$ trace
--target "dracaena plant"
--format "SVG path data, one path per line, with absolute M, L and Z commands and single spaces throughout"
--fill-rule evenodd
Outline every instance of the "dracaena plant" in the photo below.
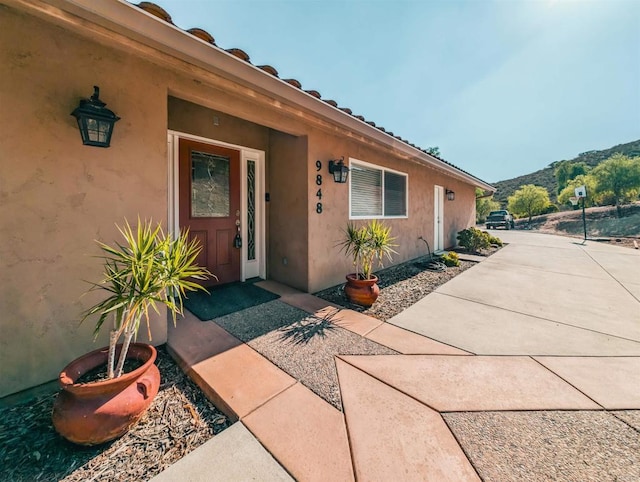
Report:
M 358 227 L 353 223 L 348 224 L 344 232 L 344 238 L 339 244 L 346 255 L 352 257 L 356 272 L 356 276 L 364 280 L 371 279 L 375 262 L 382 268 L 384 258 L 392 259 L 391 255 L 397 252 L 392 249 L 396 246 L 393 242 L 395 238 L 391 236 L 391 229 L 382 223 L 374 219 L 365 225 Z
M 188 291 L 205 290 L 198 282 L 213 276 L 208 270 L 197 265 L 196 258 L 202 249 L 196 239 L 189 240 L 188 231 L 184 231 L 174 238 L 164 232 L 159 223 L 154 227 L 152 221 L 141 222 L 139 218 L 137 228 L 132 228 L 126 219 L 123 227 L 116 226 L 124 239 L 124 243 L 117 243 L 113 246 L 98 242 L 103 253 L 104 277 L 99 283 L 93 283 L 89 291 L 104 290 L 110 293 L 108 297 L 87 310 L 83 315 L 82 320 L 94 315 L 99 315 L 94 332 L 96 338 L 108 317 L 113 317 L 113 326 L 110 332 L 109 349 L 107 366 L 108 378 L 115 378 L 122 375 L 125 360 L 132 338 L 136 337 L 142 321 L 146 322 L 149 338 L 151 339 L 149 313 L 151 309 L 160 314 L 159 306 L 165 306 L 171 314 L 175 325 L 177 315 L 183 313 L 183 299 Z M 116 346 L 121 338 L 123 346 L 116 366 Z

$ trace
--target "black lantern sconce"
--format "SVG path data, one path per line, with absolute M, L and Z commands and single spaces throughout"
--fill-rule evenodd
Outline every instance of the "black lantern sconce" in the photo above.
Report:
M 79 106 L 70 114 L 76 117 L 83 144 L 85 145 L 101 147 L 109 147 L 114 125 L 120 118 L 112 111 L 106 108 L 106 104 L 99 99 L 99 87 L 94 85 L 94 94 L 88 99 L 81 99 Z
M 334 180 L 337 183 L 346 183 L 348 176 L 349 171 L 349 167 L 344 165 L 344 156 L 339 161 L 335 160 L 329 160 L 329 173 L 333 174 Z
M 446 195 L 448 200 L 451 201 L 455 200 L 455 192 L 451 190 L 447 189 L 446 190 Z

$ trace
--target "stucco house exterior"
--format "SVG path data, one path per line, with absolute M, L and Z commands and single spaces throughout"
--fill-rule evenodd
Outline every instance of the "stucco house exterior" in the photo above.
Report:
M 110 243 L 119 237 L 114 223 L 151 217 L 173 232 L 187 226 L 206 246 L 201 259 L 225 282 L 261 276 L 311 293 L 342 282 L 352 265 L 335 247 L 348 220 L 383 218 L 397 238 L 397 263 L 425 254 L 424 236 L 435 250 L 454 246 L 457 231 L 475 224 L 475 187 L 493 191 L 489 184 L 411 144 L 292 80 L 281 79 L 273 66 L 254 66 L 244 51 L 218 47 L 210 34 L 200 29 L 182 30 L 161 7 L 145 2 L 138 5 L 119 0 L 0 0 L 0 241 L 0 398 L 51 380 L 72 358 L 106 343 L 106 335 L 93 343 L 91 323 L 79 324 L 80 313 L 101 294 L 81 296 L 102 271 L 95 239 Z M 91 95 L 94 85 L 100 86 L 100 98 L 121 118 L 116 124 L 109 149 L 82 145 L 76 120 L 70 115 L 81 99 Z M 214 213 L 192 196 L 207 196 L 206 189 L 195 184 L 209 178 L 228 186 Z M 342 160 L 350 169 L 347 183 L 335 183 L 328 162 Z M 168 320 L 158 316 L 153 325 L 153 344 L 166 341 Z M 238 233 L 243 246 L 233 247 Z M 447 192 L 455 193 L 455 200 L 447 200 Z

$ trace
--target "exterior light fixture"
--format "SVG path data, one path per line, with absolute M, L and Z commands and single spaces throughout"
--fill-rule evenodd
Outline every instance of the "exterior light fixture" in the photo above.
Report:
M 455 192 L 451 190 L 447 189 L 446 190 L 446 195 L 448 200 L 451 201 L 455 200 Z
M 339 160 L 329 160 L 329 173 L 333 174 L 334 180 L 337 183 L 346 183 L 348 176 L 349 171 L 349 167 L 344 165 L 344 156 Z
M 92 146 L 103 147 L 109 147 L 114 125 L 120 118 L 112 111 L 106 108 L 106 104 L 99 99 L 99 87 L 94 85 L 94 94 L 88 99 L 81 99 L 78 107 L 71 113 L 77 120 L 83 144 Z

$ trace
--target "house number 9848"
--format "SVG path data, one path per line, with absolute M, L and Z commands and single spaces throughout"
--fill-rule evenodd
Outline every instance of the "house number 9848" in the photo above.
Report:
M 321 214 L 323 209 L 322 203 L 321 202 L 317 202 L 316 207 L 316 213 Z M 316 185 L 321 187 L 322 183 L 322 176 L 321 174 L 317 174 L 316 179 Z M 320 173 L 322 166 L 322 162 L 318 159 L 316 162 L 316 171 Z M 322 192 L 321 188 L 319 188 L 316 193 L 316 198 L 317 196 L 320 201 L 322 198 Z

